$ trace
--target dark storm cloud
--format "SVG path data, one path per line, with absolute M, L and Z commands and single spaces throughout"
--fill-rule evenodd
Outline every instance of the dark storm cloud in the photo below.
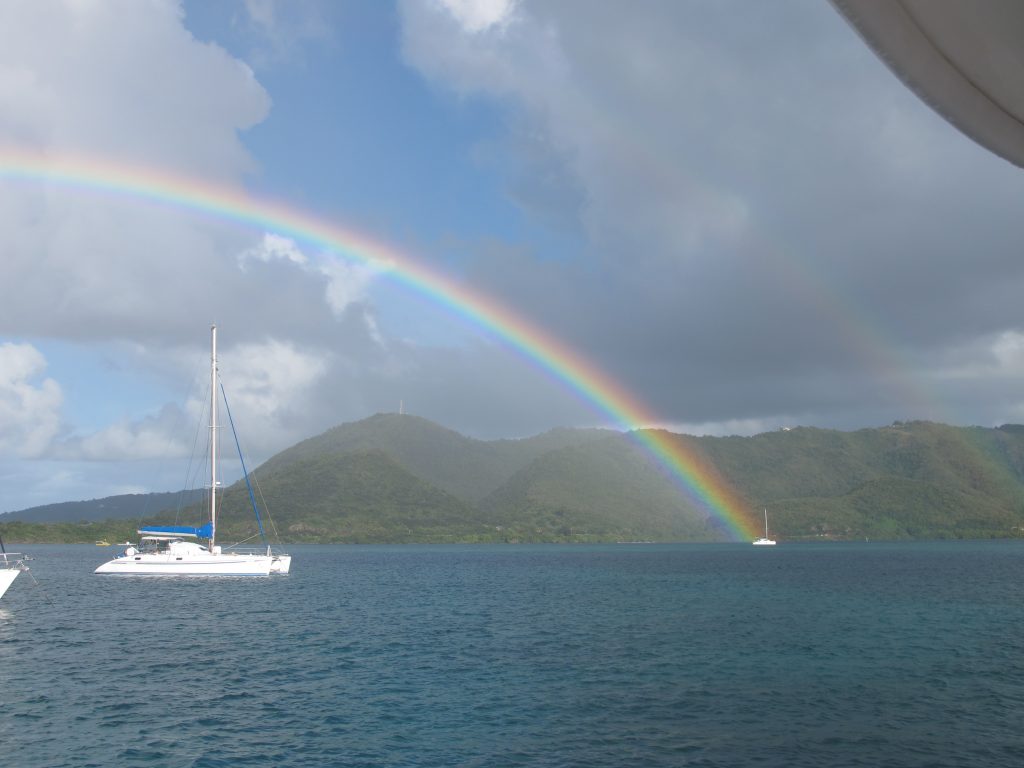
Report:
M 580 194 L 548 195 L 509 175 L 527 210 L 547 207 L 547 218 L 573 218 L 584 238 L 583 257 L 533 262 L 483 246 L 471 271 L 478 283 L 553 328 L 673 421 L 693 423 L 783 418 L 794 413 L 826 425 L 855 426 L 896 415 L 930 415 L 945 397 L 953 411 L 998 334 L 1022 330 L 1017 298 L 1024 283 L 1024 260 L 1018 258 L 1024 227 L 1015 207 L 1024 192 L 1024 174 L 970 142 L 929 110 L 895 79 L 826 3 L 520 3 L 504 28 L 470 33 L 441 12 L 405 5 L 406 56 L 423 72 L 465 94 L 502 99 L 517 115 L 505 140 L 514 147 L 528 137 L 523 171 L 566 179 L 557 186 Z M 959 418 L 1004 421 L 1017 410 L 1017 392 L 986 380 L 987 404 Z

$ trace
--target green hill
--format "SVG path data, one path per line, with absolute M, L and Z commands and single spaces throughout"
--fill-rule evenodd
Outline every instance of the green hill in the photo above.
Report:
M 721 522 L 706 513 L 632 436 L 606 430 L 556 430 L 524 440 L 477 441 L 412 415 L 381 414 L 337 427 L 275 455 L 252 474 L 279 536 L 285 541 L 356 542 L 711 540 L 723 537 Z M 763 507 L 769 508 L 772 533 L 785 540 L 810 539 L 1013 537 L 1024 531 L 1024 427 L 1009 425 L 995 429 L 912 422 L 848 432 L 803 427 L 748 437 L 717 438 L 662 434 L 730 483 L 755 521 Z M 0 533 L 12 540 L 88 541 L 122 535 L 125 524 L 85 522 L 73 517 L 43 528 L 23 522 L 0 523 Z M 235 484 L 223 494 L 220 530 L 224 541 L 246 539 L 255 532 L 244 484 Z M 178 515 L 168 513 L 162 519 L 201 523 L 204 512 L 199 506 Z M 80 516 L 84 507 L 64 506 Z M 30 509 L 21 518 L 33 520 Z
M 410 415 L 378 414 L 358 422 L 344 424 L 301 442 L 271 458 L 261 467 L 260 472 L 274 473 L 291 464 L 312 456 L 372 451 L 380 451 L 391 457 L 402 467 L 452 495 L 472 503 L 487 496 L 525 465 L 549 451 L 568 446 L 582 444 L 612 433 L 604 430 L 556 429 L 535 437 L 519 440 L 482 441 L 469 438 L 422 418 Z
M 506 531 L 506 538 L 517 540 L 546 540 L 553 535 L 573 541 L 704 540 L 717 538 L 707 521 L 654 464 L 650 456 L 627 436 L 617 434 L 581 445 L 553 450 L 533 461 L 485 499 L 481 505 L 488 518 Z
M 929 422 L 912 422 L 850 432 L 805 428 L 768 433 L 749 438 L 701 438 L 702 450 L 755 506 L 772 508 L 772 528 L 785 539 L 824 536 L 843 538 L 954 538 L 1018 535 L 1024 524 L 1024 430 L 1011 424 L 997 429 L 953 427 Z
M 253 476 L 260 493 L 261 506 L 273 511 L 272 523 L 281 537 L 287 541 L 340 542 L 446 542 L 484 539 L 487 531 L 472 506 L 410 473 L 380 449 L 345 453 L 311 454 L 297 461 L 263 467 Z M 224 493 L 220 526 L 224 536 L 237 538 L 252 530 L 252 513 L 247 491 L 239 483 Z

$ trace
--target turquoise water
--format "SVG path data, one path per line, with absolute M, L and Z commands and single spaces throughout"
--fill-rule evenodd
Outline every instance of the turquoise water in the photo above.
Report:
M 372 547 L 293 547 L 293 574 L 264 580 L 102 577 L 90 573 L 111 551 L 92 546 L 28 547 L 39 590 L 22 574 L 0 603 L 0 742 L 8 765 L 35 766 L 1024 766 L 1024 543 L 782 545 L 770 550 L 743 545 Z

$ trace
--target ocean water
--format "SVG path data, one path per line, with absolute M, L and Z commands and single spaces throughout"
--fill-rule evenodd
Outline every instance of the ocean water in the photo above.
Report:
M 0 746 L 5 764 L 24 766 L 714 766 L 1024 766 L 1024 542 L 924 544 L 784 544 L 770 549 L 731 545 L 293 547 L 293 574 L 262 580 L 105 577 L 90 573 L 112 551 L 91 546 L 28 547 L 38 588 L 23 574 L 0 602 Z

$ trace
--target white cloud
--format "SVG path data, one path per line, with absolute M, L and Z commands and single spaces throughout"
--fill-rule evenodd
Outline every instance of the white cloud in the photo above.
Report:
M 143 3 L 127 0 L 82 3 L 71 0 L 37 0 L 0 4 L 0 138 L 29 142 L 41 149 L 68 150 L 103 153 L 226 180 L 253 168 L 251 158 L 238 140 L 237 133 L 263 120 L 270 102 L 249 68 L 217 46 L 199 43 L 184 29 L 180 4 L 167 0 Z M 14 125 L 22 128 L 13 136 L 3 128 Z
M 721 52 L 692 39 L 699 33 L 675 28 L 671 20 L 658 21 L 659 14 L 636 14 L 632 9 L 536 3 L 502 7 L 493 11 L 495 22 L 504 24 L 501 37 L 475 34 L 487 25 L 480 6 L 452 2 L 440 6 L 415 2 L 403 3 L 403 47 L 406 58 L 426 75 L 464 94 L 483 94 L 515 108 L 519 119 L 508 139 L 516 153 L 532 159 L 526 171 L 535 178 L 515 182 L 515 196 L 526 208 L 545 208 L 547 201 L 539 196 L 538 177 L 565 176 L 581 189 L 575 214 L 599 252 L 635 252 L 653 258 L 677 257 L 740 239 L 750 229 L 750 203 L 742 192 L 711 177 L 706 166 L 737 129 L 704 124 L 720 98 L 709 79 L 730 76 Z M 687 159 L 698 144 L 703 152 Z
M 189 450 L 188 436 L 183 427 L 185 421 L 176 407 L 166 406 L 158 415 L 145 418 L 137 422 L 123 420 L 88 436 L 68 438 L 55 444 L 51 452 L 52 457 L 65 460 L 90 461 L 105 461 L 163 459 L 187 455 Z
M 306 256 L 294 240 L 272 233 L 265 233 L 260 243 L 243 251 L 237 259 L 240 267 L 244 272 L 250 262 L 272 263 L 276 261 L 295 265 L 308 275 L 325 280 L 324 297 L 326 303 L 335 316 L 340 316 L 352 304 L 366 299 L 369 286 L 379 270 L 366 264 L 348 262 L 329 253 L 320 253 L 314 261 Z
M 1017 331 L 1004 331 L 994 340 L 991 346 L 991 351 L 999 369 L 1006 371 L 1018 379 L 1024 374 L 1024 333 Z
M 449 12 L 466 32 L 476 34 L 497 27 L 501 27 L 509 23 L 513 19 L 517 0 L 438 0 L 441 6 Z
M 1024 333 L 1016 330 L 1005 330 L 989 338 L 972 339 L 948 351 L 943 358 L 937 361 L 933 373 L 935 380 L 948 382 L 1019 381 L 1024 375 Z
M 717 437 L 732 436 L 750 436 L 780 429 L 789 428 L 799 425 L 799 421 L 784 416 L 775 418 L 731 419 L 713 422 L 691 423 L 679 423 L 662 425 L 662 427 L 674 433 L 698 436 L 713 436 Z
M 219 366 L 236 426 L 244 439 L 243 450 L 261 454 L 271 446 L 278 448 L 288 440 L 300 438 L 303 427 L 293 421 L 293 414 L 304 409 L 312 390 L 328 370 L 329 360 L 324 352 L 303 350 L 290 342 L 271 339 L 263 343 L 243 344 L 230 348 L 220 355 Z
M 183 26 L 182 10 L 177 2 L 37 0 L 0 4 L 0 146 L 30 149 L 59 158 L 71 153 L 110 158 L 126 168 L 170 168 L 185 176 L 235 186 L 256 166 L 238 135 L 265 118 L 271 102 L 248 66 L 214 45 L 198 42 Z M 105 195 L 88 183 L 78 189 L 23 180 L 0 180 L 0 228 L 6 234 L 0 244 L 0 332 L 10 336 L 90 339 L 121 335 L 172 335 L 200 317 L 230 316 L 243 299 L 259 302 L 271 286 L 239 286 L 246 280 L 231 261 L 247 234 L 174 206 L 145 203 L 138 197 Z
M 60 411 L 63 400 L 60 384 L 49 378 L 39 380 L 46 368 L 46 361 L 42 354 L 30 344 L 0 343 L 0 456 L 36 457 L 44 454 L 58 433 L 61 425 Z
M 329 361 L 323 352 L 301 350 L 289 342 L 270 340 L 262 343 L 241 344 L 218 351 L 219 367 L 233 417 L 249 460 L 251 451 L 262 458 L 304 435 L 307 424 L 293 417 L 307 408 L 311 393 L 327 371 Z M 138 420 L 124 419 L 88 435 L 72 436 L 52 443 L 47 453 L 48 457 L 69 461 L 132 461 L 175 458 L 191 455 L 197 435 L 208 422 L 208 370 L 196 370 L 199 380 L 192 388 L 193 395 L 181 407 L 167 404 L 156 413 Z M 223 438 L 226 455 L 234 455 L 234 449 Z M 226 426 L 228 420 L 225 411 L 221 410 L 221 423 Z
M 363 265 L 350 263 L 328 257 L 321 264 L 319 268 L 322 275 L 327 278 L 326 297 L 329 306 L 336 315 L 340 315 L 349 305 L 365 298 L 370 284 L 377 273 L 376 269 Z
M 286 261 L 301 266 L 308 264 L 308 260 L 293 240 L 271 233 L 265 233 L 260 243 L 243 251 L 238 258 L 239 265 L 244 270 L 247 262 L 254 260 L 266 263 L 276 260 Z

